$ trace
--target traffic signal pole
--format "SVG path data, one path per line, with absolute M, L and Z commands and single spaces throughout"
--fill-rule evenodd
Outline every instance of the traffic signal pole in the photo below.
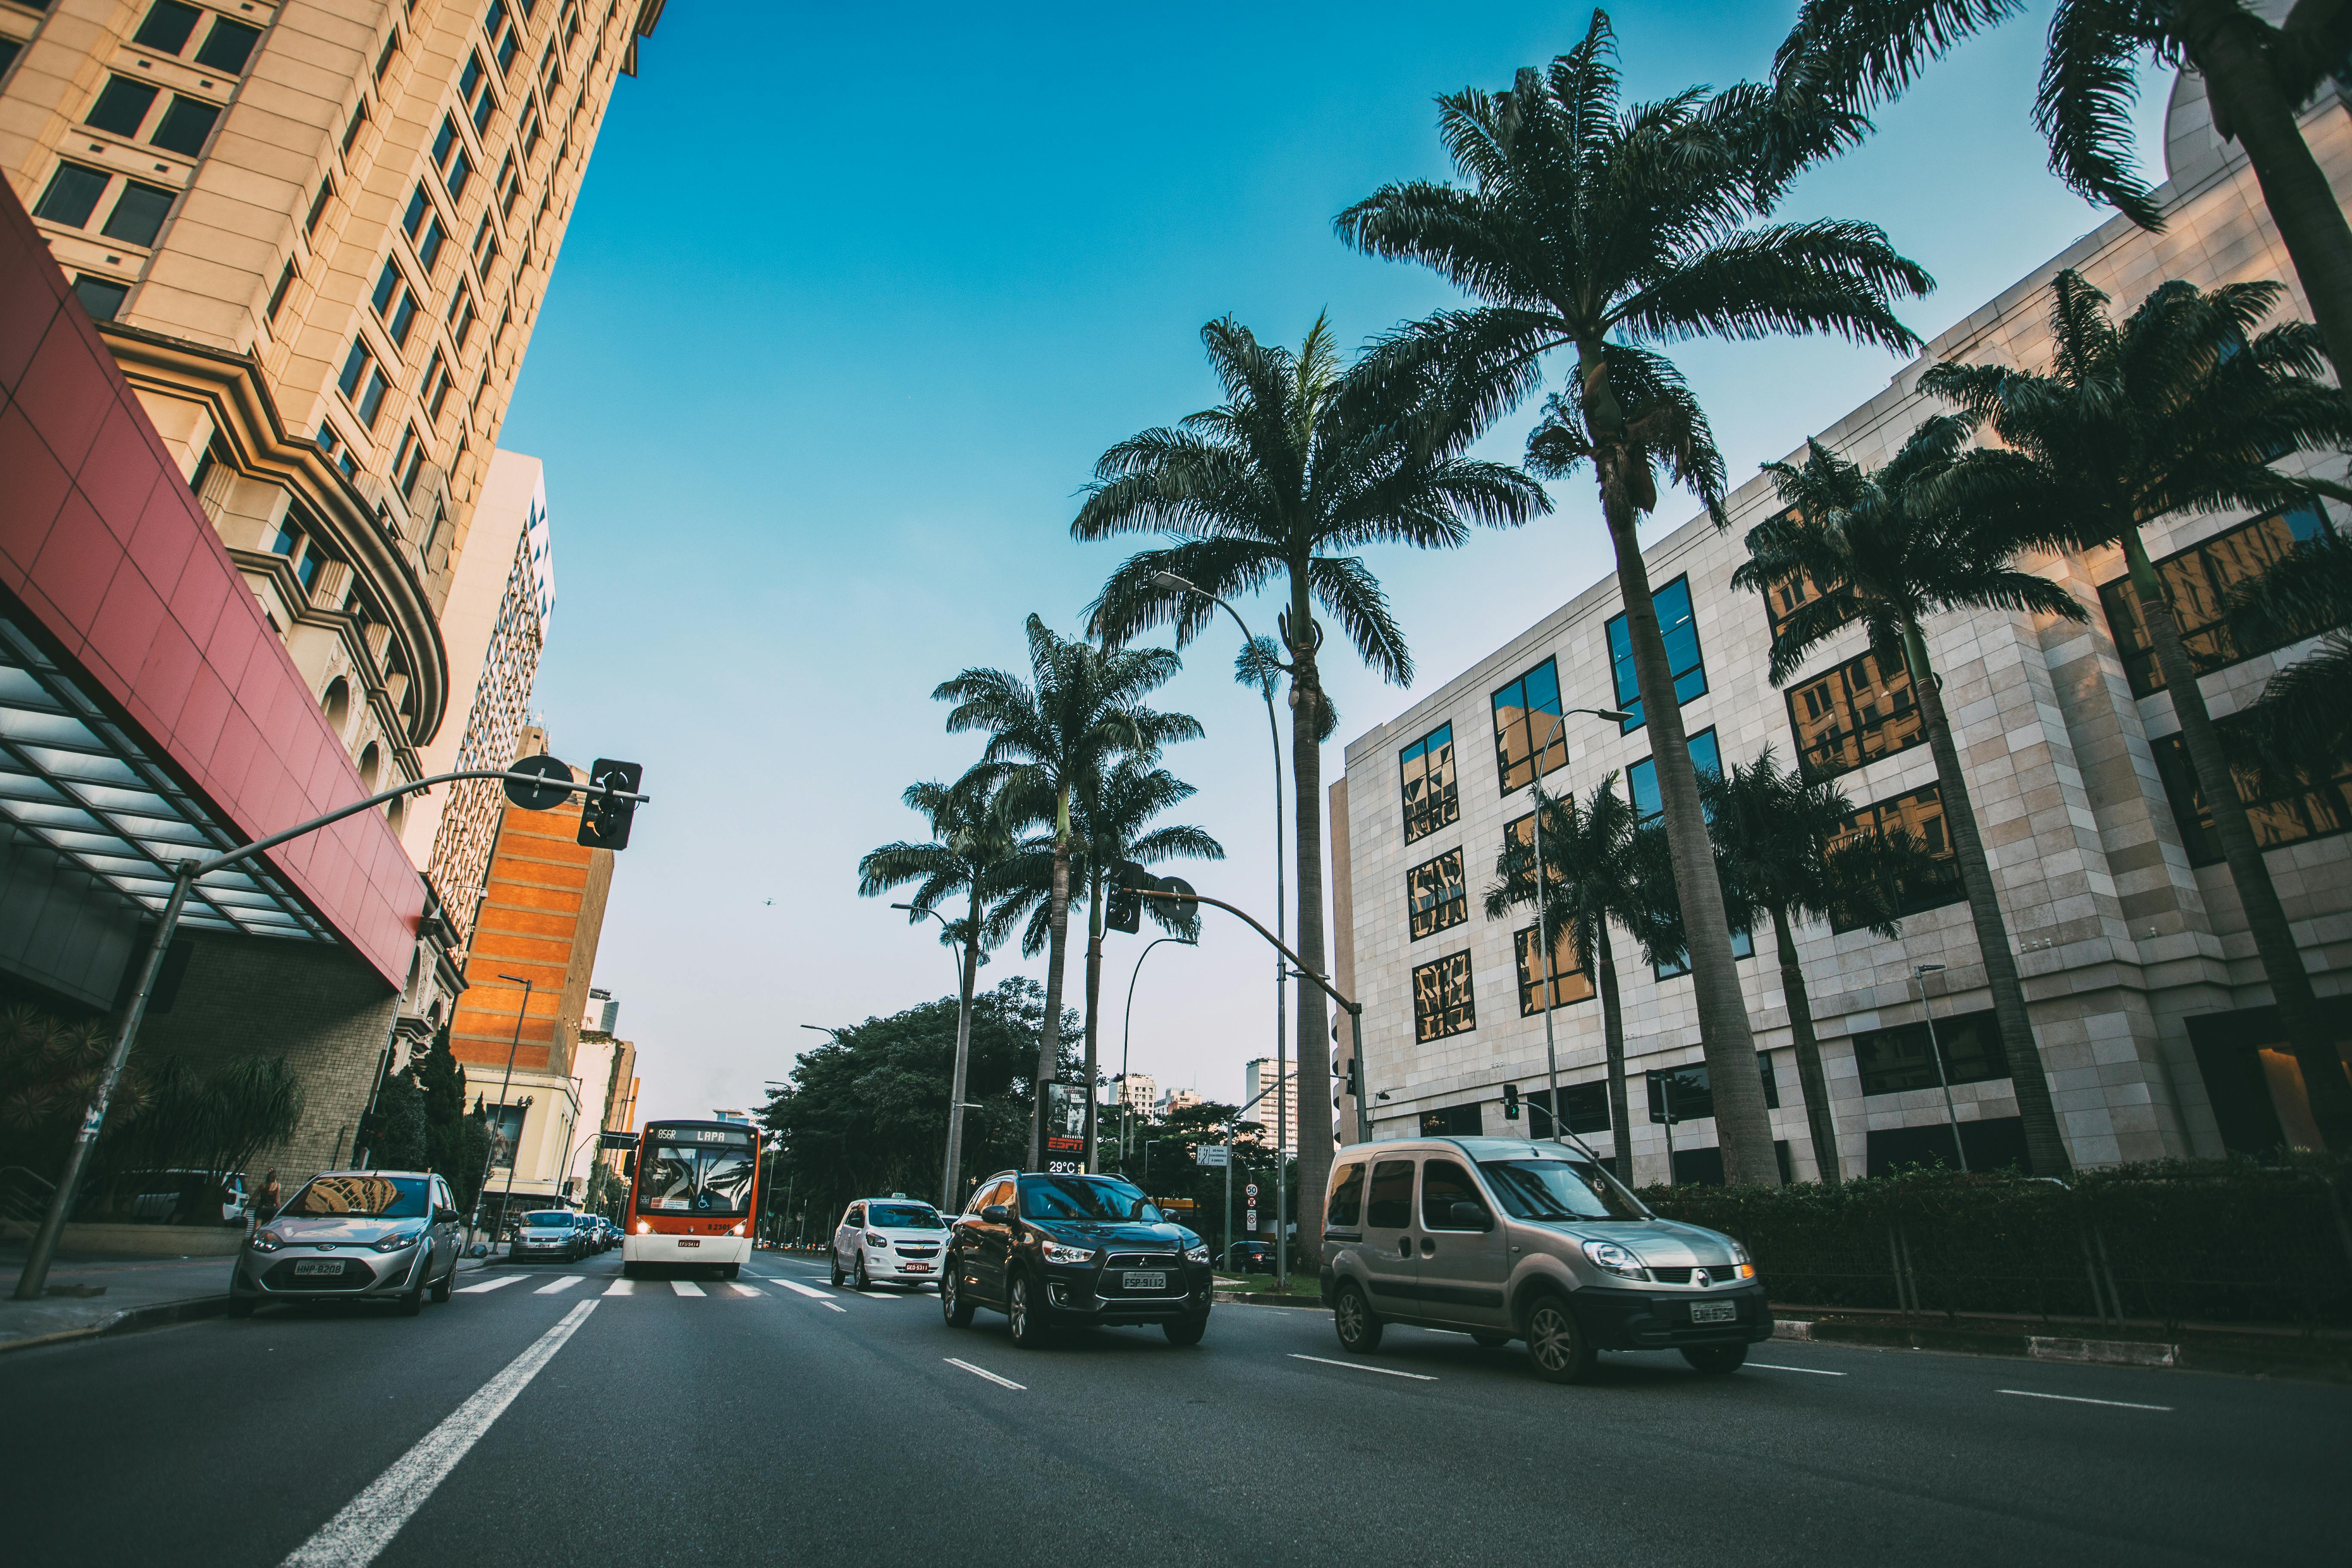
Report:
M 190 893 L 197 880 L 360 812 L 441 783 L 478 778 L 506 780 L 510 798 L 518 796 L 518 787 L 541 795 L 562 790 L 551 805 L 576 792 L 630 802 L 630 809 L 650 798 L 629 789 L 594 783 L 556 782 L 544 771 L 513 770 L 464 770 L 425 777 L 379 793 L 261 839 L 204 859 L 184 858 L 173 867 L 174 883 L 142 961 L 138 981 L 89 1103 L 13 1295 L 18 1300 L 42 1300 L 51 1261 L 101 1129 L 110 1099 L 133 1047 L 156 981 Z M 625 843 L 625 816 L 621 828 Z

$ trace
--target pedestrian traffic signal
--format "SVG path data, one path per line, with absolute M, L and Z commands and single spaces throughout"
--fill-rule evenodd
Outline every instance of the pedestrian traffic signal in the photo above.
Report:
M 1356 1058 L 1350 1058 L 1346 1064 L 1346 1075 L 1347 1091 L 1349 1096 L 1360 1100 L 1363 1098 L 1358 1062 Z
M 586 796 L 576 842 L 586 847 L 619 850 L 627 847 L 636 799 L 592 793 Z M 605 789 L 622 791 L 633 795 L 637 791 L 643 770 L 641 764 L 600 758 L 591 765 L 589 783 Z
M 1148 870 L 1130 862 L 1120 862 L 1112 867 L 1105 912 L 1106 929 L 1131 934 L 1139 931 L 1142 900 L 1137 889 L 1154 885 L 1156 880 Z
M 1519 1091 L 1516 1084 L 1505 1084 L 1504 1089 L 1504 1099 L 1505 1113 L 1507 1121 L 1518 1121 L 1521 1113 L 1521 1103 Z

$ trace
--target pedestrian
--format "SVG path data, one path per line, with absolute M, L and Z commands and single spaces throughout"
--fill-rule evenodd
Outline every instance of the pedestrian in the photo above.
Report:
M 267 1171 L 256 1206 L 258 1223 L 266 1224 L 274 1218 L 278 1209 L 281 1198 L 281 1191 L 275 1168 Z

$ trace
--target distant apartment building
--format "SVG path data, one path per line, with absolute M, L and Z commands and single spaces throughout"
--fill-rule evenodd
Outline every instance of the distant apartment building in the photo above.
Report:
M 2024 561 L 2074 594 L 2086 622 L 1996 613 L 1938 616 L 1927 625 L 2069 1152 L 2083 1165 L 2315 1142 L 2306 1104 L 2116 549 Z M 1503 1131 L 1504 1086 L 1544 1099 L 1546 1012 L 1557 1034 L 1565 1121 L 1604 1152 L 1628 1138 L 1641 1182 L 1722 1178 L 1690 977 L 1679 967 L 1654 968 L 1617 932 L 1633 1127 L 1610 1126 L 1599 1001 L 1567 942 L 1546 954 L 1529 916 L 1488 921 L 1479 905 L 1506 845 L 1529 834 L 1533 782 L 1582 795 L 1610 779 L 1647 820 L 1662 811 L 1614 578 L 1598 583 L 1346 748 L 1346 776 L 1332 788 L 1338 984 L 1360 999 L 1374 1136 Z M 1731 588 L 1747 531 L 1780 510 L 1772 484 L 1759 477 L 1732 494 L 1727 531 L 1702 517 L 1662 534 L 1644 554 L 1695 763 L 1716 770 L 1764 751 L 1837 783 L 1855 806 L 1850 833 L 1900 826 L 1949 856 L 1935 773 L 1906 672 L 1851 629 L 1776 689 L 1766 665 L 1780 603 Z M 2020 1124 L 1973 929 L 1955 877 L 1907 911 L 1898 941 L 1827 922 L 1798 933 L 1846 1175 L 1940 1158 L 1952 1147 L 1941 1080 L 1947 1078 L 1971 1165 L 2002 1164 L 2022 1152 Z M 1881 395 L 1818 434 L 1822 444 L 1868 467 L 1883 463 L 1938 405 L 1916 390 L 1936 360 L 2046 365 L 2051 275 L 2073 267 L 2129 310 L 2158 282 L 2294 279 L 2243 156 L 2213 134 L 2198 78 L 2180 77 L 2168 107 L 2163 233 L 2111 219 L 1941 336 Z M 2230 588 L 2343 514 L 2294 507 L 2273 512 L 2165 516 L 2147 529 L 2222 726 L 2308 646 L 2252 647 L 2237 642 L 2224 616 Z M 2352 1021 L 2352 758 L 2327 788 L 2309 792 L 2239 779 L 2322 1003 Z M 1734 935 L 1770 1115 L 1790 1175 L 1815 1176 L 1770 934 Z M 2331 91 L 2304 117 L 2304 132 L 2341 194 L 2352 191 L 2352 116 Z M 1631 710 L 1626 724 L 1566 712 L 1577 708 Z
M 1202 1096 L 1191 1089 L 1171 1088 L 1162 1097 L 1158 1105 L 1159 1113 L 1164 1117 L 1176 1111 L 1198 1105 L 1202 1102 Z
M 583 1030 L 612 1034 L 616 1026 L 619 1005 L 608 990 L 592 987 L 582 1026 Z
M 602 1151 L 591 1131 L 623 1132 L 634 1131 L 634 1106 L 636 1085 L 636 1047 L 633 1042 L 614 1038 L 610 1032 L 583 1023 L 575 1045 L 572 1075 L 580 1087 L 581 1103 L 579 1129 L 562 1174 L 562 1192 L 575 1197 L 585 1196 L 585 1183 L 592 1164 L 601 1159 L 616 1173 L 621 1163 L 618 1152 Z
M 1159 1101 L 1156 1080 L 1152 1075 L 1130 1073 L 1119 1084 L 1118 1101 L 1133 1113 L 1150 1115 L 1153 1113 Z
M 1299 1112 L 1297 1101 L 1297 1071 L 1295 1064 L 1287 1064 L 1279 1091 L 1276 1089 L 1276 1058 L 1263 1058 L 1245 1062 L 1243 1101 L 1248 1108 L 1243 1114 L 1243 1120 L 1256 1121 L 1272 1130 L 1279 1119 L 1280 1148 L 1296 1148 Z

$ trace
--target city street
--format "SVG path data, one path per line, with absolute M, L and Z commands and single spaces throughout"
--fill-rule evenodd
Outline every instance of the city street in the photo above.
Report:
M 1221 1305 L 1201 1349 L 1172 1350 L 1156 1331 L 1108 1331 L 1022 1353 L 991 1312 L 962 1332 L 943 1326 L 936 1298 L 834 1289 L 815 1265 L 759 1253 L 740 1282 L 623 1280 L 617 1252 L 579 1264 L 486 1268 L 420 1319 L 302 1306 L 0 1358 L 1 1457 L 14 1560 L 29 1563 L 511 1564 L 938 1558 L 968 1563 L 1276 1562 L 1341 1552 L 1391 1563 L 2313 1563 L 2340 1556 L 2335 1451 L 2352 1415 L 2347 1390 L 2210 1376 L 1772 1342 L 1729 1379 L 1701 1379 L 1671 1356 L 1611 1356 L 1591 1386 L 1555 1388 L 1529 1376 L 1518 1347 L 1487 1352 L 1454 1335 L 1394 1329 L 1377 1358 L 1346 1356 L 1319 1310 Z

